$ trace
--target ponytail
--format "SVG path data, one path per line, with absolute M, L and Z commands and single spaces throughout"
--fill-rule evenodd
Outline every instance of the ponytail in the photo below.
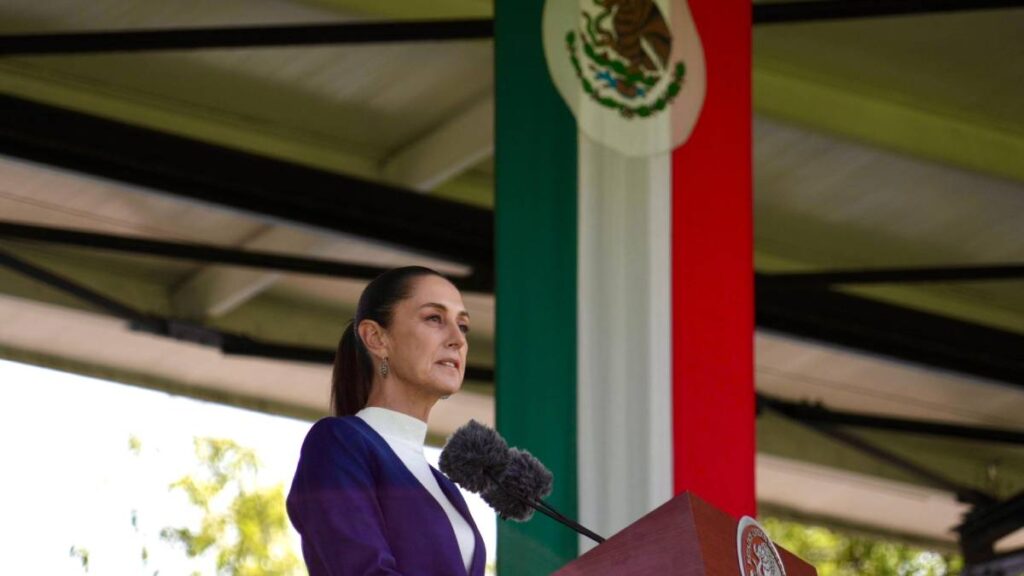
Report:
M 366 406 L 372 382 L 372 362 L 367 351 L 362 346 L 355 328 L 355 320 L 349 322 L 341 337 L 335 359 L 332 376 L 331 402 L 335 416 L 346 416 L 353 415 Z
M 391 325 L 392 311 L 397 302 L 408 297 L 412 289 L 412 280 L 418 277 L 432 275 L 444 277 L 435 271 L 421 266 L 409 266 L 393 269 L 383 273 L 370 282 L 361 294 L 354 318 L 345 329 L 339 343 L 335 359 L 332 376 L 331 404 L 335 416 L 349 416 L 355 414 L 366 406 L 373 383 L 374 369 L 372 358 L 360 339 L 357 332 L 359 323 L 364 320 L 373 320 L 385 328 Z

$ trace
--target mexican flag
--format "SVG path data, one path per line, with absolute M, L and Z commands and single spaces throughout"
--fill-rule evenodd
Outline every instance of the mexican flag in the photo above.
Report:
M 754 445 L 750 3 L 729 0 L 498 0 L 496 7 L 496 99 L 497 425 L 510 444 L 529 449 L 555 473 L 555 490 L 549 500 L 559 510 L 602 535 L 609 536 L 686 489 L 734 515 L 754 514 Z M 503 574 L 549 574 L 590 544 L 544 517 L 523 525 L 499 525 L 499 572 Z

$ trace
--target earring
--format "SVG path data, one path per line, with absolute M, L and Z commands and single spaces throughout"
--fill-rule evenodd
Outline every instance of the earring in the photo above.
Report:
M 390 370 L 389 365 L 388 359 L 385 357 L 382 361 L 380 367 L 380 372 L 381 376 L 386 378 L 388 375 Z

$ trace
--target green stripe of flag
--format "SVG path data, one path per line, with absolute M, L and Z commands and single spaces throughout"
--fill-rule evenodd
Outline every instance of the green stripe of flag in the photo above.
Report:
M 577 164 L 577 130 L 573 117 L 554 89 L 545 64 L 541 31 L 543 0 L 497 0 L 495 10 L 496 138 L 496 213 L 497 336 L 496 340 L 497 426 L 511 445 L 528 449 L 551 469 L 556 483 L 549 502 L 570 518 L 577 516 L 576 432 Z M 538 514 L 528 523 L 499 522 L 498 570 L 504 576 L 548 574 L 578 555 L 576 533 Z

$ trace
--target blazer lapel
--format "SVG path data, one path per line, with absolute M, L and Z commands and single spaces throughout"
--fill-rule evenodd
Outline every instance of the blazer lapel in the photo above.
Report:
M 468 507 L 457 486 L 432 466 L 430 468 L 442 490 L 469 525 L 473 531 L 475 544 L 473 557 L 470 565 L 469 576 L 483 576 L 485 568 L 486 556 L 485 546 L 481 535 L 469 511 Z

